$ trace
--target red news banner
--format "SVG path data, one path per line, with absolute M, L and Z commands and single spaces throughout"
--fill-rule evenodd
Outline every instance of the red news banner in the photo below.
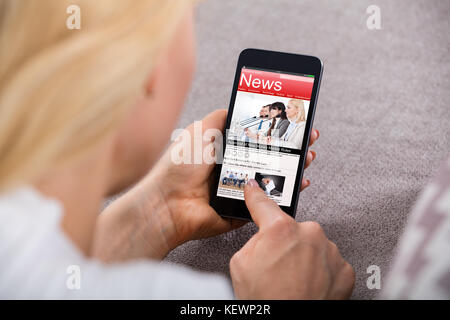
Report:
M 238 89 L 240 91 L 269 95 L 306 100 L 310 100 L 314 81 L 314 78 L 302 76 L 272 72 L 263 71 L 251 69 L 242 68 Z

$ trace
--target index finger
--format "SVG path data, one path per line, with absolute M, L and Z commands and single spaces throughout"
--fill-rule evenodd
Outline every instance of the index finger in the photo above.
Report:
M 310 146 L 314 144 L 316 142 L 320 135 L 319 131 L 316 129 L 314 127 L 311 131 L 309 145 Z
M 267 226 L 273 222 L 275 218 L 281 215 L 285 214 L 275 202 L 267 197 L 263 190 L 258 186 L 256 181 L 252 179 L 244 188 L 244 194 L 245 202 L 253 220 L 257 225 L 260 228 Z

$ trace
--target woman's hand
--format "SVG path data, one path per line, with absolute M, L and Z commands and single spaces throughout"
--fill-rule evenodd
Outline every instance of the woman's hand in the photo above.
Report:
M 214 236 L 234 229 L 244 225 L 245 221 L 220 217 L 209 204 L 209 195 L 211 183 L 211 175 L 214 165 L 203 162 L 199 164 L 175 164 L 172 160 L 172 151 L 177 145 L 176 141 L 169 148 L 151 171 L 137 186 L 133 188 L 107 208 L 102 214 L 99 220 L 94 250 L 94 254 L 105 260 L 122 260 L 132 258 L 148 257 L 161 259 L 171 250 L 186 241 Z M 212 142 L 203 140 L 203 133 L 209 129 L 217 129 L 223 131 L 227 114 L 226 110 L 218 110 L 205 117 L 202 121 L 202 135 L 194 136 L 194 123 L 185 129 L 190 133 L 192 150 L 198 142 L 204 148 Z M 315 151 L 308 151 L 305 168 L 309 166 L 316 156 Z M 311 135 L 310 146 L 316 141 L 320 134 L 314 129 Z M 301 187 L 302 190 L 310 185 L 309 180 L 303 179 Z
M 355 279 L 355 273 L 351 266 L 342 258 L 336 245 L 327 239 L 321 227 L 316 222 L 308 222 L 298 223 L 291 217 L 285 214 L 274 201 L 270 200 L 259 187 L 255 180 L 251 180 L 245 187 L 244 193 L 246 204 L 259 230 L 232 258 L 230 262 L 230 271 L 236 298 L 241 299 L 346 299 L 351 295 Z
M 171 148 L 165 154 L 155 168 L 153 173 L 148 177 L 157 177 L 161 191 L 168 205 L 173 222 L 177 230 L 177 237 L 176 244 L 178 245 L 189 240 L 210 237 L 235 229 L 245 224 L 245 221 L 220 217 L 209 204 L 209 195 L 211 183 L 218 183 L 210 180 L 214 165 L 205 163 L 199 164 L 184 164 L 176 165 L 170 160 Z M 218 110 L 205 117 L 202 121 L 202 128 L 203 132 L 209 129 L 218 129 L 223 132 L 227 114 L 226 110 Z M 306 166 L 307 168 L 317 155 L 314 151 L 310 151 L 307 156 Z M 318 130 L 313 130 L 311 137 L 310 146 L 316 141 L 319 136 Z M 185 130 L 188 130 L 192 139 L 202 139 L 203 136 L 198 137 L 194 137 L 194 129 L 192 124 Z M 301 189 L 306 188 L 310 184 L 309 180 L 303 179 Z M 203 149 L 212 141 L 202 141 Z M 195 141 L 191 140 L 191 146 L 195 146 Z

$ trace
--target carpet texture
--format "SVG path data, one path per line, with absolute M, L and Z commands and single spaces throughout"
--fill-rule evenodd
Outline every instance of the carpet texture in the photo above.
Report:
M 342 254 L 355 269 L 357 275 L 353 299 L 370 299 L 376 297 L 379 291 L 367 289 L 366 282 L 368 265 L 379 265 L 383 277 L 387 274 L 398 240 L 418 193 L 450 152 L 450 48 L 449 31 L 450 1 L 362 1 L 226 0 L 210 0 L 200 3 L 197 11 L 198 65 L 194 83 L 179 125 L 185 126 L 215 109 L 228 107 L 235 67 L 239 51 L 248 47 L 315 55 L 324 61 L 324 71 L 315 120 L 315 126 L 322 134 L 313 149 L 317 151 L 318 157 L 304 175 L 312 181 L 311 186 L 301 194 L 296 219 L 300 221 L 315 220 L 321 224 L 329 238 L 337 244 Z M 258 230 L 252 223 L 238 230 L 206 240 L 188 242 L 170 253 L 166 261 L 188 265 L 199 270 L 229 274 L 229 258 Z M 381 30 L 368 30 L 366 26 L 366 8 L 373 3 L 381 8 Z

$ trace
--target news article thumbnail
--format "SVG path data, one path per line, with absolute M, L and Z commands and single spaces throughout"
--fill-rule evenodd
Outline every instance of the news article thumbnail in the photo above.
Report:
M 252 93 L 243 93 L 239 92 L 237 96 L 229 133 L 227 138 L 235 140 L 295 149 L 301 149 L 309 105 L 309 101 L 297 99 L 269 96 Z
M 276 175 L 267 174 L 256 172 L 255 175 L 255 179 L 268 196 L 281 197 L 282 197 L 285 179 L 285 177 Z
M 224 171 L 223 169 L 220 179 L 220 187 L 232 190 L 243 190 L 243 189 L 248 182 L 249 178 L 249 173 L 248 171 L 244 171 L 240 169 L 227 167 Z

